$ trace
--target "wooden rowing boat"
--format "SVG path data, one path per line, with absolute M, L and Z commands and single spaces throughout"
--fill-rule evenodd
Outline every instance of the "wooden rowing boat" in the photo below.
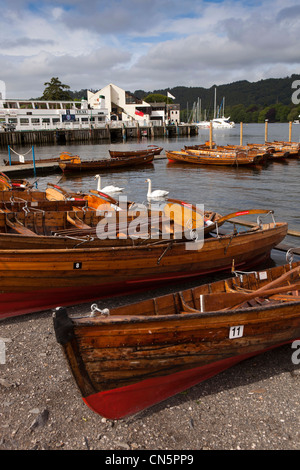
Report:
M 295 263 L 291 266 L 287 265 L 242 275 L 136 303 L 110 309 L 92 305 L 90 313 L 68 315 L 66 309 L 61 307 L 55 310 L 53 316 L 56 337 L 63 350 L 70 369 L 82 395 L 84 401 L 92 410 L 109 419 L 119 419 L 136 413 L 195 385 L 221 372 L 243 360 L 280 346 L 300 339 L 300 263 Z
M 268 224 L 261 224 L 248 230 L 238 232 L 234 230 L 224 235 L 214 234 L 203 240 L 194 241 L 192 237 L 188 241 L 180 239 L 146 240 L 138 245 L 119 246 L 117 241 L 110 246 L 88 248 L 15 250 L 8 249 L 0 250 L 0 318 L 43 310 L 59 305 L 63 306 L 150 288 L 175 280 L 191 278 L 213 272 L 230 270 L 233 259 L 237 267 L 246 267 L 262 261 L 269 257 L 272 249 L 283 240 L 287 233 L 287 224 L 283 222 L 272 222 Z M 126 233 L 126 225 L 122 237 L 132 238 Z
M 298 142 L 273 141 L 275 142 L 266 142 L 266 145 L 269 145 L 273 147 L 278 151 L 287 152 L 288 154 L 288 158 L 299 158 L 300 154 L 300 143 Z
M 7 166 L 16 165 L 24 165 L 28 164 L 33 165 L 34 163 L 38 164 L 39 163 L 56 163 L 60 161 L 61 160 L 67 160 L 74 157 L 71 153 L 67 152 L 62 152 L 59 157 L 55 157 L 40 159 L 30 160 L 18 161 L 10 160 L 12 161 L 6 160 L 4 160 L 4 164 Z
M 203 230 L 204 237 L 216 228 L 216 223 L 219 227 L 229 218 L 212 211 L 200 212 L 192 205 L 184 206 L 181 201 L 174 200 L 166 201 L 161 209 L 157 209 L 135 204 L 117 205 L 108 202 L 96 193 L 81 200 L 62 200 L 42 201 L 38 203 L 29 201 L 20 201 L 0 203 L 0 249 L 61 249 L 83 247 L 123 246 L 144 243 L 146 239 L 157 241 L 169 239 L 184 240 L 190 237 L 190 230 Z M 136 233 L 129 237 L 123 238 L 124 222 L 128 231 L 134 224 L 138 227 Z M 105 237 L 101 238 L 98 234 L 104 234 L 105 230 Z
M 202 165 L 235 166 L 255 165 L 261 163 L 265 159 L 263 155 L 255 153 L 254 155 L 243 151 L 219 151 L 221 152 L 206 150 L 200 150 L 188 149 L 190 150 L 172 151 L 166 151 L 166 155 L 169 161 L 172 162 L 190 163 Z
M 24 179 L 12 179 L 12 180 L 5 174 L 4 173 L 0 173 L 0 191 L 9 191 L 16 190 L 21 191 L 33 188 L 33 184 L 28 181 Z
M 289 152 L 279 150 L 270 144 L 266 145 L 257 144 L 237 145 L 229 145 L 219 146 L 214 142 L 210 145 L 209 140 L 203 144 L 194 145 L 190 146 L 185 146 L 183 149 L 187 151 L 192 150 L 201 150 L 202 152 L 207 151 L 214 152 L 226 151 L 224 152 L 233 151 L 242 151 L 246 152 L 250 155 L 258 154 L 262 154 L 263 157 L 262 162 L 273 161 L 285 161 L 289 156 Z
M 59 166 L 63 172 L 77 172 L 86 171 L 107 170 L 117 168 L 130 167 L 152 163 L 155 155 L 151 152 L 146 155 L 138 156 L 134 157 L 130 156 L 130 157 L 113 158 L 98 160 L 82 160 L 80 157 L 76 156 L 68 160 L 62 161 L 59 162 Z
M 138 150 L 118 151 L 113 150 L 109 150 L 109 153 L 111 158 L 115 158 L 132 157 L 143 156 L 151 154 L 155 155 L 159 155 L 163 149 L 164 148 L 156 146 L 152 145 L 154 146 L 150 146 L 146 149 Z

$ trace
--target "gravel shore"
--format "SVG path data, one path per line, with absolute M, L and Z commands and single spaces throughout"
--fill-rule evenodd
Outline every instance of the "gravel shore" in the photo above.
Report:
M 243 362 L 217 376 L 144 411 L 134 416 L 118 421 L 108 420 L 92 412 L 84 403 L 66 363 L 60 347 L 56 342 L 51 310 L 5 320 L 0 323 L 0 338 L 5 345 L 5 359 L 0 366 L 0 450 L 87 450 L 118 451 L 149 450 L 153 451 L 224 450 L 300 450 L 300 367 L 292 362 L 293 349 L 288 345 Z M 82 311 L 88 311 L 89 306 L 81 306 Z M 74 307 L 72 311 L 78 311 L 79 307 Z

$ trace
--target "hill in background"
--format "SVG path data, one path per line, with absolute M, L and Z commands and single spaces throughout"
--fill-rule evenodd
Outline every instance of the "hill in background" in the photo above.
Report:
M 293 75 L 290 77 L 275 79 L 273 78 L 261 80 L 257 82 L 239 81 L 228 84 L 213 86 L 209 88 L 197 87 L 189 87 L 179 86 L 168 89 L 161 89 L 148 92 L 141 90 L 134 91 L 134 95 L 142 99 L 146 97 L 149 93 L 155 93 L 166 95 L 168 91 L 175 97 L 174 103 L 179 103 L 182 112 L 190 115 L 193 108 L 201 99 L 201 105 L 202 119 L 206 109 L 206 114 L 209 118 L 213 118 L 215 87 L 217 96 L 217 109 L 221 104 L 224 97 L 225 99 L 225 116 L 230 115 L 233 120 L 237 122 L 241 121 L 246 122 L 262 122 L 266 119 L 273 121 L 283 122 L 296 119 L 300 113 L 300 107 L 292 103 L 292 95 L 295 90 L 292 87 L 292 83 L 296 80 L 300 80 L 300 75 Z
M 221 104 L 224 97 L 225 99 L 225 115 L 230 117 L 236 122 L 264 122 L 265 118 L 272 122 L 285 122 L 296 119 L 300 113 L 300 105 L 292 103 L 292 94 L 296 90 L 292 88 L 292 83 L 296 80 L 300 80 L 300 75 L 293 74 L 289 77 L 277 79 L 273 78 L 261 80 L 257 82 L 249 82 L 245 80 L 222 85 L 214 85 L 210 88 L 177 86 L 172 88 L 164 89 L 159 89 L 151 91 L 137 90 L 133 93 L 137 98 L 143 99 L 150 94 L 160 94 L 166 96 L 168 91 L 175 97 L 174 103 L 180 104 L 181 114 L 181 120 L 186 122 L 194 118 L 192 115 L 193 110 L 201 101 L 201 117 L 203 120 L 205 112 L 207 118 L 213 118 L 215 87 L 217 96 L 217 109 Z M 78 92 L 70 92 L 73 99 L 80 99 L 87 94 L 85 89 Z

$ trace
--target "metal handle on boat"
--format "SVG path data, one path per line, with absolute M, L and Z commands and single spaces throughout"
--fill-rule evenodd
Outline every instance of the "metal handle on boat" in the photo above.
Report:
M 286 259 L 287 263 L 289 263 L 291 269 L 292 265 L 294 259 L 294 255 L 293 248 L 290 248 L 286 253 Z
M 257 226 L 258 224 L 259 228 L 263 228 L 262 227 L 261 217 L 265 216 L 265 217 L 269 215 L 270 213 L 271 215 L 274 226 L 275 228 L 276 226 L 276 222 L 274 216 L 274 212 L 272 211 L 270 211 L 266 214 L 264 214 L 257 217 Z
M 110 314 L 110 312 L 108 308 L 106 308 L 102 310 L 98 308 L 97 304 L 92 304 L 91 307 L 91 312 L 90 316 L 94 316 L 98 314 L 99 313 L 104 316 L 109 316 Z

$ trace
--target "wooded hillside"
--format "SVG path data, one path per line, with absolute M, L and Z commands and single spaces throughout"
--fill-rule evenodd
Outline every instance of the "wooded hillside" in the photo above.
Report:
M 134 95 L 142 99 L 150 93 L 157 93 L 166 95 L 168 90 L 176 98 L 173 103 L 179 103 L 181 108 L 182 116 L 182 120 L 187 120 L 187 115 L 190 115 L 194 106 L 201 100 L 201 110 L 203 119 L 205 110 L 207 118 L 212 118 L 214 109 L 214 95 L 216 87 L 217 99 L 217 108 L 221 105 L 222 99 L 225 98 L 225 115 L 237 122 L 264 122 L 265 118 L 272 122 L 284 122 L 296 119 L 300 113 L 300 105 L 292 103 L 292 95 L 295 90 L 292 86 L 293 81 L 300 80 L 300 75 L 293 75 L 289 77 L 277 79 L 273 78 L 251 83 L 245 80 L 217 86 L 215 85 L 209 88 L 197 87 L 190 87 L 178 86 L 173 88 L 156 90 L 151 92 L 140 90 L 135 91 Z

